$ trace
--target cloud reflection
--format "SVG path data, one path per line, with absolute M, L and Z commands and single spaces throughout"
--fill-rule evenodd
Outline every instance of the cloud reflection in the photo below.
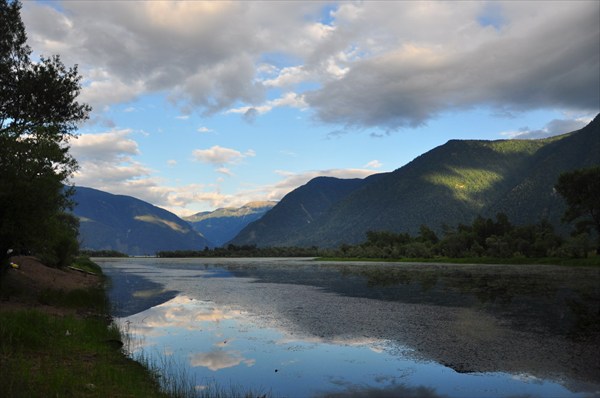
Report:
M 240 352 L 235 350 L 227 351 L 217 349 L 206 353 L 198 353 L 191 355 L 190 360 L 191 367 L 205 367 L 213 371 L 217 371 L 223 369 L 233 367 L 243 363 L 249 367 L 253 366 L 255 363 L 255 359 L 248 359 L 242 356 Z

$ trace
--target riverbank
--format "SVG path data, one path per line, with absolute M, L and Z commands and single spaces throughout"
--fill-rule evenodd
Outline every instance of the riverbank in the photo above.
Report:
M 139 397 L 167 397 L 159 389 L 157 374 L 128 358 L 122 350 L 123 345 L 120 332 L 110 321 L 109 306 L 104 287 L 104 278 L 99 267 L 89 263 L 81 264 L 79 269 L 56 269 L 45 266 L 33 257 L 22 256 L 11 259 L 16 267 L 9 269 L 2 278 L 0 288 L 0 390 L 2 397 L 37 397 L 58 396 L 97 397 L 116 396 Z

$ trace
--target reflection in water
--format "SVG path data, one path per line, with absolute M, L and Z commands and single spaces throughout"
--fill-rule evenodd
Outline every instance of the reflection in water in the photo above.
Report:
M 249 366 L 254 365 L 255 361 L 254 359 L 245 359 L 239 351 L 233 350 L 227 351 L 215 349 L 215 350 L 205 353 L 196 353 L 191 355 L 190 364 L 193 367 L 205 367 L 213 371 L 217 371 L 223 369 L 239 365 L 241 362 Z
M 146 259 L 104 262 L 103 267 L 107 275 L 142 275 L 150 284 L 149 288 L 137 284 L 137 290 L 180 291 L 179 295 L 161 304 L 120 319 L 141 342 L 134 353 L 155 356 L 157 364 L 166 356 L 187 367 L 199 387 L 212 381 L 227 386 L 232 383 L 256 390 L 272 391 L 274 396 L 334 396 L 482 397 L 519 396 L 586 397 L 599 395 L 598 333 L 595 319 L 598 315 L 598 275 L 592 270 L 585 271 L 577 278 L 559 268 L 509 272 L 509 268 L 487 268 L 481 272 L 472 267 L 412 267 L 335 265 L 303 262 L 278 263 L 272 260 L 247 264 L 240 260 L 214 264 Z

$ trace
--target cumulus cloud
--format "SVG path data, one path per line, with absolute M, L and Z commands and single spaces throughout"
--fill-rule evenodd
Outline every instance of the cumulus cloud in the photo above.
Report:
M 315 24 L 306 16 L 318 15 L 321 4 L 293 2 L 273 3 L 266 7 L 258 3 L 242 2 L 183 2 L 155 1 L 141 3 L 119 2 L 62 2 L 59 11 L 47 4 L 25 2 L 22 16 L 26 24 L 30 44 L 39 53 L 60 53 L 67 64 L 79 64 L 87 80 L 81 97 L 98 108 L 111 103 L 128 101 L 146 92 L 169 91 L 173 102 L 194 106 L 204 113 L 211 113 L 231 107 L 237 101 L 251 103 L 263 101 L 265 94 L 264 86 L 256 77 L 261 55 L 266 52 L 282 52 L 300 54 L 307 52 L 319 37 L 312 35 L 296 40 Z
M 194 184 L 183 187 L 171 187 L 165 186 L 163 181 L 157 177 L 155 171 L 136 160 L 136 156 L 140 154 L 138 143 L 132 138 L 133 130 L 124 129 L 95 134 L 82 134 L 75 140 L 71 141 L 71 152 L 80 165 L 79 169 L 73 176 L 73 183 L 79 186 L 87 186 L 117 194 L 129 195 L 166 208 L 172 208 L 185 207 L 195 200 L 194 192 L 205 190 L 205 186 Z M 176 165 L 176 160 L 169 160 L 168 164 L 172 166 Z
M 133 130 L 127 129 L 121 129 L 98 134 L 82 134 L 75 140 L 71 142 L 71 154 L 80 161 L 86 161 L 88 160 L 111 163 L 116 161 L 129 160 L 131 155 L 135 155 L 139 154 L 138 143 L 129 137 Z
M 483 106 L 509 111 L 545 108 L 574 109 L 594 111 L 600 107 L 599 77 L 600 57 L 598 50 L 600 27 L 597 17 L 600 5 L 596 3 L 578 3 L 575 8 L 566 3 L 555 3 L 546 8 L 517 2 L 501 3 L 505 23 L 499 30 L 488 25 L 477 25 L 477 12 L 465 12 L 449 27 L 451 12 L 445 9 L 446 4 L 436 3 L 424 10 L 423 3 L 405 3 L 409 13 L 389 14 L 400 17 L 394 23 L 402 27 L 407 18 L 418 14 L 422 17 L 439 13 L 441 18 L 430 18 L 419 31 L 433 30 L 427 33 L 406 34 L 397 46 L 386 48 L 370 57 L 364 57 L 350 65 L 350 69 L 342 78 L 328 82 L 321 88 L 305 94 L 306 102 L 316 110 L 317 116 L 321 121 L 359 127 L 381 126 L 393 129 L 405 126 L 418 126 L 443 112 Z M 438 37 L 433 23 L 449 28 L 445 38 Z M 374 5 L 367 2 L 364 6 L 364 13 L 371 12 Z M 389 21 L 380 16 L 385 26 L 389 27 Z M 475 5 L 471 4 L 461 8 L 466 11 Z M 578 29 L 565 29 L 564 26 L 578 26 Z M 369 21 L 377 20 L 377 15 L 371 15 Z
M 215 166 L 221 166 L 225 164 L 238 162 L 245 157 L 251 156 L 255 156 L 255 152 L 249 149 L 246 153 L 242 153 L 236 150 L 216 145 L 207 149 L 197 149 L 192 152 L 195 160 L 205 163 L 211 164 Z
M 444 112 L 476 107 L 487 107 L 505 112 L 546 108 L 595 112 L 600 108 L 599 78 L 600 58 L 598 48 L 600 3 L 596 2 L 462 2 L 458 4 L 443 2 L 378 2 L 340 3 L 330 11 L 329 23 L 320 22 L 325 2 L 279 2 L 266 4 L 258 2 L 154 2 L 62 2 L 59 11 L 46 3 L 25 2 L 23 9 L 30 44 L 38 53 L 60 53 L 67 64 L 79 64 L 85 78 L 81 99 L 101 109 L 115 103 L 126 102 L 147 93 L 166 92 L 172 101 L 188 111 L 196 110 L 204 114 L 226 111 L 243 115 L 249 120 L 280 106 L 312 108 L 318 121 L 357 127 L 379 127 L 392 130 L 405 126 L 418 126 Z M 287 92 L 282 98 L 266 100 L 281 89 Z

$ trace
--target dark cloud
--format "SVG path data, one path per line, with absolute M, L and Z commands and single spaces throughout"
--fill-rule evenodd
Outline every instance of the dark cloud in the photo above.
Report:
M 257 108 L 250 107 L 245 113 L 244 111 L 243 118 L 244 120 L 249 123 L 253 123 L 256 119 L 259 113 L 256 109 Z
M 129 101 L 148 93 L 165 92 L 172 101 L 185 110 L 211 114 L 236 106 L 261 108 L 271 90 L 285 84 L 292 91 L 304 83 L 316 88 L 303 97 L 319 121 L 359 128 L 377 127 L 385 131 L 418 126 L 444 112 L 485 107 L 497 114 L 513 114 L 534 109 L 553 109 L 597 112 L 600 108 L 600 2 L 462 2 L 458 5 L 435 1 L 424 8 L 420 2 L 344 3 L 331 7 L 327 26 L 319 22 L 325 2 L 276 2 L 265 5 L 259 2 L 64 2 L 58 10 L 42 3 L 25 2 L 23 12 L 30 43 L 34 50 L 48 54 L 60 53 L 67 64 L 79 64 L 85 77 L 82 99 L 102 110 L 104 106 Z M 265 64 L 269 59 L 294 60 L 291 64 Z M 260 68 L 271 70 L 268 81 L 260 79 Z M 257 115 L 248 112 L 249 120 Z
M 419 126 L 442 112 L 485 106 L 500 112 L 514 112 L 545 108 L 555 108 L 594 112 L 600 109 L 600 25 L 599 19 L 600 3 L 590 2 L 558 17 L 550 18 L 542 24 L 532 25 L 530 30 L 504 36 L 499 34 L 495 39 L 486 41 L 473 49 L 463 50 L 445 50 L 443 46 L 436 48 L 405 46 L 377 57 L 356 61 L 342 79 L 327 82 L 322 88 L 306 94 L 306 101 L 315 109 L 317 118 L 324 122 L 359 127 L 384 126 L 390 129 Z

